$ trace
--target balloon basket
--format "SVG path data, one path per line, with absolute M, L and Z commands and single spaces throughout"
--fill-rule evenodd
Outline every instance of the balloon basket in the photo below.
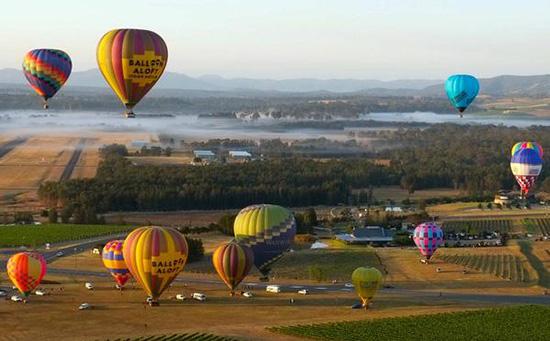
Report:
M 125 117 L 128 118 L 134 118 L 137 116 L 132 112 L 127 112 L 126 114 L 125 112 Z
M 150 304 L 148 305 L 152 307 L 156 307 L 160 306 L 159 302 L 157 301 L 152 301 L 147 304 Z

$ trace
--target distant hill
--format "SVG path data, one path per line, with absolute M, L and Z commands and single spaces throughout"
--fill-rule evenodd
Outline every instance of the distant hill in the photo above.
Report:
M 155 88 L 156 95 L 162 92 L 175 93 L 180 90 L 191 90 L 221 92 L 253 92 L 320 93 L 324 92 L 339 93 L 360 93 L 365 95 L 382 96 L 444 96 L 443 80 L 398 80 L 390 81 L 347 79 L 288 79 L 284 80 L 237 78 L 229 79 L 214 75 L 207 75 L 196 78 L 180 73 L 167 72 L 161 79 Z M 550 75 L 522 76 L 503 75 L 492 78 L 480 79 L 481 85 L 481 93 L 493 96 L 550 96 Z M 75 72 L 71 75 L 67 85 L 74 87 L 104 88 L 106 84 L 98 69 L 93 69 L 85 71 Z M 20 70 L 14 69 L 0 69 L 0 88 L 6 88 L 6 84 L 15 85 L 22 85 L 26 82 Z

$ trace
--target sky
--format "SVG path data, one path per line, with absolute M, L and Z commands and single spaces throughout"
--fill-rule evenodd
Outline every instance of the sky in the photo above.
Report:
M 98 41 L 105 32 L 114 28 L 141 28 L 153 30 L 163 37 L 169 48 L 168 70 L 194 76 L 214 74 L 230 78 L 242 77 L 283 79 L 290 78 L 347 78 L 388 80 L 401 79 L 442 79 L 453 73 L 471 73 L 483 78 L 504 74 L 525 75 L 550 73 L 550 0 L 332 0 L 236 0 L 232 1 L 216 0 L 85 0 L 25 1 L 4 0 L 0 15 L 2 52 L 0 56 L 0 68 L 19 68 L 25 51 L 40 47 L 60 48 L 71 54 L 74 70 L 81 71 L 96 68 L 95 49 Z

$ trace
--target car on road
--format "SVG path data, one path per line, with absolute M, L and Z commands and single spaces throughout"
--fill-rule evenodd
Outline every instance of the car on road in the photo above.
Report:
M 35 295 L 40 296 L 45 296 L 46 294 L 44 291 L 40 290 L 36 290 L 34 293 Z
M 253 294 L 252 293 L 247 291 L 248 292 L 245 292 L 241 295 L 247 298 L 252 298 L 253 296 Z
M 177 294 L 175 298 L 177 299 L 175 300 L 182 300 L 180 301 L 186 300 L 186 296 L 183 294 Z
M 281 291 L 281 289 L 279 285 L 268 285 L 266 288 L 266 292 L 276 293 L 280 293 Z
M 93 283 L 89 282 L 86 282 L 85 284 L 85 288 L 89 290 L 93 290 L 94 288 L 94 287 Z
M 346 283 L 343 285 L 347 288 L 352 288 L 355 286 L 351 283 Z
M 0 289 L 0 297 L 5 297 L 7 296 L 7 292 L 4 290 Z
M 202 293 L 193 293 L 192 296 L 193 299 L 200 301 L 206 301 L 206 295 L 205 295 Z
M 18 295 L 14 295 L 12 296 L 11 297 L 11 301 L 16 302 L 21 302 L 24 300 Z
M 304 295 L 308 295 L 309 293 L 310 292 L 306 289 L 302 289 L 298 291 L 298 293 Z
M 79 305 L 78 310 L 87 310 L 92 308 L 92 305 L 88 303 L 83 303 Z
M 64 253 L 63 251 L 59 251 L 54 255 L 57 257 L 61 257 L 65 254 Z

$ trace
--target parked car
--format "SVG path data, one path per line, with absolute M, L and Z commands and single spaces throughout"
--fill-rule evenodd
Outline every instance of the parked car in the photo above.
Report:
M 85 288 L 89 290 L 93 290 L 94 288 L 94 287 L 93 283 L 89 282 L 86 282 L 85 284 Z
M 266 287 L 266 291 L 268 292 L 275 293 L 280 293 L 281 291 L 281 290 L 280 286 L 276 285 L 269 285 Z
M 206 301 L 206 295 L 205 295 L 201 293 L 193 293 L 192 296 L 193 299 L 200 301 Z
M 61 257 L 65 254 L 64 253 L 63 251 L 59 251 L 56 253 L 56 257 Z
M 355 286 L 351 283 L 346 283 L 343 285 L 347 288 L 352 288 Z
M 186 300 L 186 296 L 183 294 L 177 294 L 175 298 L 177 299 L 175 300 L 182 300 L 180 301 Z
M 304 295 L 308 295 L 309 293 L 310 292 L 306 289 L 302 289 L 298 291 L 298 293 Z
M 18 295 L 14 295 L 12 296 L 11 297 L 11 301 L 16 302 L 21 302 L 24 300 Z
M 41 290 L 37 290 L 33 293 L 35 293 L 35 295 L 40 296 L 44 296 L 47 294 L 43 291 Z
M 88 303 L 81 303 L 83 304 L 79 305 L 78 309 L 81 310 L 87 310 L 93 308 L 91 307 L 93 306 Z
M 7 292 L 4 290 L 0 289 L 0 297 L 5 297 L 7 296 Z
M 253 294 L 250 292 L 244 292 L 242 295 L 247 298 L 249 298 L 253 297 Z

